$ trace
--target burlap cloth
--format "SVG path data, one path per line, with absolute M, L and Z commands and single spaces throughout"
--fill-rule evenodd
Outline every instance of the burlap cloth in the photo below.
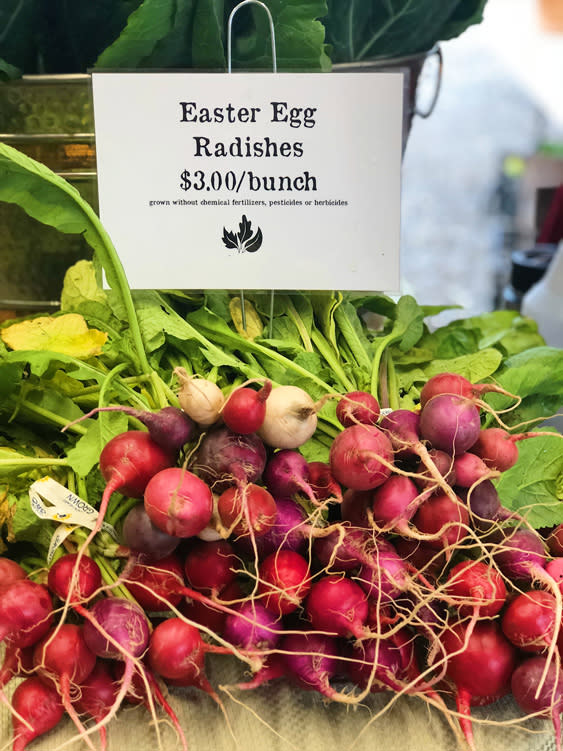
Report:
M 460 743 L 439 711 L 418 698 L 403 696 L 394 701 L 391 693 L 373 695 L 360 707 L 325 702 L 316 694 L 297 689 L 282 680 L 252 691 L 220 691 L 230 723 L 208 695 L 195 689 L 171 689 L 169 699 L 183 726 L 190 751 L 287 751 L 294 749 L 305 751 L 452 751 L 468 748 Z M 476 751 L 555 751 L 552 722 L 535 719 L 515 724 L 506 724 L 523 715 L 508 698 L 487 707 L 473 710 Z M 121 710 L 108 728 L 108 751 L 155 751 L 158 747 L 157 733 L 145 708 L 127 708 Z M 77 739 L 74 727 L 66 717 L 57 728 L 29 745 L 30 751 L 54 751 L 63 747 L 74 749 L 86 748 L 84 741 Z M 228 685 L 245 678 L 241 666 L 225 658 L 208 658 L 207 671 L 213 686 Z M 163 713 L 159 712 L 160 747 L 165 751 L 180 751 L 181 745 Z M 11 722 L 5 706 L 1 713 L 0 734 L 0 749 L 10 748 Z M 94 745 L 99 748 L 98 736 L 91 735 Z

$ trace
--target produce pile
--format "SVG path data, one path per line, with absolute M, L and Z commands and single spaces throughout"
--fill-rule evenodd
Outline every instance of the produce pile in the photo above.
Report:
M 131 292 L 112 245 L 92 210 L 67 183 L 14 150 L 0 145 L 0 199 L 15 202 L 37 219 L 67 232 L 82 232 L 95 251 L 94 263 L 82 261 L 67 272 L 59 313 L 7 322 L 0 327 L 0 530 L 0 634 L 5 650 L 0 685 L 17 684 L 10 701 L 16 751 L 66 718 L 89 747 L 106 746 L 106 728 L 126 703 L 144 704 L 155 719 L 165 715 L 176 728 L 179 748 L 186 748 L 185 732 L 166 696 L 180 685 L 206 691 L 228 719 L 227 697 L 241 699 L 263 683 L 279 680 L 349 707 L 363 703 L 374 692 L 413 695 L 445 713 L 454 746 L 475 748 L 470 709 L 511 693 L 523 714 L 550 718 L 560 748 L 559 716 L 563 699 L 560 648 L 563 499 L 563 444 L 559 432 L 540 424 L 563 404 L 563 351 L 546 347 L 533 322 L 509 310 L 457 321 L 430 331 L 424 319 L 439 312 L 405 296 L 396 301 L 382 295 L 352 297 L 337 293 L 246 294 L 244 304 L 232 293 Z M 238 662 L 242 679 L 225 693 L 206 676 L 206 655 Z M 102 268 L 111 289 L 100 286 Z

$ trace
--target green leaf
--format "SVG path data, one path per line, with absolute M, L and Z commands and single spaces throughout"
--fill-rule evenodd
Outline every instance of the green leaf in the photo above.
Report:
M 509 425 L 517 425 L 521 415 L 526 415 L 525 420 L 551 416 L 554 403 L 558 402 L 563 407 L 563 350 L 546 346 L 541 346 L 519 353 L 505 360 L 501 369 L 495 375 L 495 382 L 510 393 L 520 396 L 524 401 L 521 414 L 516 410 L 503 415 L 503 420 Z M 488 394 L 486 400 L 494 410 L 505 409 L 513 404 L 513 399 L 499 394 Z M 492 424 L 493 418 L 489 418 L 487 424 Z
M 76 444 L 67 453 L 67 459 L 70 466 L 78 475 L 84 477 L 97 465 L 102 449 L 115 436 L 127 430 L 128 424 L 127 416 L 119 413 L 107 413 L 99 415 L 98 419 L 92 422 L 86 434 L 80 438 Z
M 277 66 L 279 70 L 329 70 L 330 61 L 325 48 L 325 29 L 320 19 L 327 14 L 327 3 L 323 0 L 264 0 L 271 13 L 275 32 Z M 268 17 L 263 8 L 253 5 L 248 12 L 246 25 L 242 11 L 237 14 L 233 27 L 236 32 L 234 43 L 233 68 L 247 69 L 251 67 L 272 71 L 271 41 Z M 242 27 L 242 34 L 235 30 Z
M 563 438 L 540 436 L 518 442 L 518 461 L 512 468 L 502 473 L 496 484 L 501 502 L 508 508 L 524 515 L 531 525 L 537 528 L 553 526 L 563 522 Z
M 192 61 L 193 67 L 224 70 L 226 66 L 226 57 L 223 44 L 224 16 L 224 0 L 197 0 L 193 24 Z
M 329 12 L 325 22 L 327 30 L 327 41 L 333 48 L 333 62 L 346 62 L 381 57 L 396 57 L 429 50 L 439 40 L 459 35 L 465 28 L 481 20 L 484 0 L 401 0 L 369 2 L 362 0 L 329 0 L 328 6 Z
M 163 39 L 172 31 L 173 27 L 175 4 L 174 0 L 144 0 L 141 4 L 129 17 L 125 28 L 116 40 L 100 54 L 95 65 L 96 69 L 109 68 L 137 67 L 144 59 L 149 58 L 158 42 Z

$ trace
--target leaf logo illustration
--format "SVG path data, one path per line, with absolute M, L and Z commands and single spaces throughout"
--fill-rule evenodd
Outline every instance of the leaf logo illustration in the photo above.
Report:
M 240 223 L 238 232 L 229 231 L 223 226 L 223 231 L 222 240 L 225 246 L 229 249 L 236 249 L 239 253 L 248 252 L 255 252 L 261 247 L 263 240 L 262 230 L 258 228 L 255 234 L 252 233 L 252 225 L 245 215 L 243 215 Z

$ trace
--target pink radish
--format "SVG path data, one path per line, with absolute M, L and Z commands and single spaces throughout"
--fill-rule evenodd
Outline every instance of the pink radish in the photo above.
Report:
M 356 490 L 368 490 L 379 486 L 388 478 L 391 472 L 393 461 L 393 452 L 390 441 L 383 432 L 374 426 L 355 425 L 345 429 L 335 437 L 330 449 L 330 461 L 331 473 L 338 482 L 347 487 Z
M 428 493 L 421 494 L 413 481 L 408 477 L 401 475 L 391 475 L 385 482 L 373 491 L 372 500 L 373 519 L 376 525 L 392 529 L 401 534 L 408 535 L 409 531 L 408 522 L 412 519 L 418 508 L 428 498 Z
M 471 452 L 479 456 L 488 468 L 502 473 L 515 465 L 518 459 L 518 453 L 517 442 L 528 438 L 538 437 L 547 434 L 540 432 L 531 432 L 516 434 L 512 434 L 501 428 L 487 428 L 480 431 L 476 441 L 470 448 Z
M 340 486 L 334 478 L 330 470 L 330 464 L 323 462 L 315 461 L 308 464 L 309 484 L 312 489 L 317 502 L 321 503 L 325 501 L 331 500 L 336 503 L 342 502 L 342 490 Z
M 266 413 L 266 401 L 272 391 L 272 385 L 270 381 L 266 381 L 261 389 L 257 391 L 249 387 L 239 387 L 230 394 L 223 405 L 221 413 L 224 422 L 231 431 L 242 434 L 255 433 L 263 424 Z
M 469 533 L 469 512 L 459 497 L 457 502 L 453 502 L 449 496 L 444 493 L 439 493 L 432 496 L 421 505 L 412 521 L 417 530 L 426 536 L 426 541 L 429 546 L 437 549 L 444 548 L 448 550 L 458 544 Z
M 156 527 L 167 534 L 178 537 L 191 537 L 200 532 L 209 524 L 213 510 L 213 500 L 211 490 L 205 482 L 191 472 L 180 467 L 166 467 L 153 476 L 147 484 L 144 493 L 144 505 L 149 518 Z
M 27 575 L 24 569 L 16 562 L 8 558 L 0 556 L 0 592 L 15 581 L 25 579 Z

